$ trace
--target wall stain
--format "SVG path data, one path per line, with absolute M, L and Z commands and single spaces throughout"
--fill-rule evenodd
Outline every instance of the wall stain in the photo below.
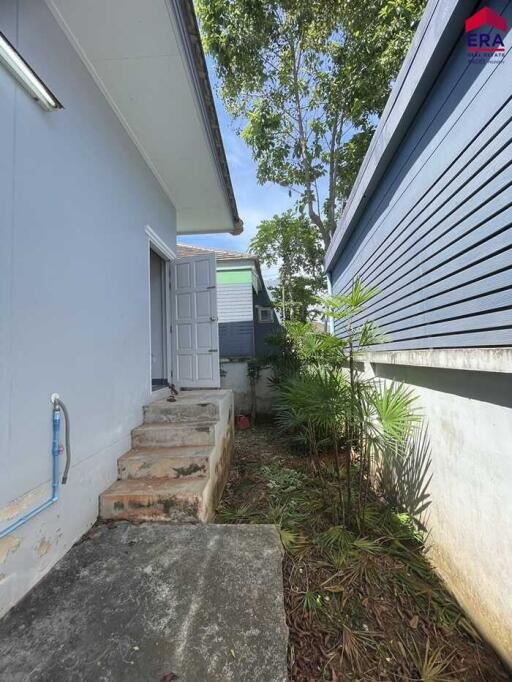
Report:
M 191 476 L 192 475 L 199 472 L 205 472 L 206 468 L 204 464 L 202 465 L 192 463 L 187 467 L 181 467 L 173 468 L 176 474 L 176 478 Z
M 0 521 L 8 521 L 20 515 L 33 506 L 41 499 L 41 490 L 36 489 L 17 498 L 4 507 L 0 511 Z
M 41 540 L 36 547 L 36 551 L 39 557 L 41 557 L 48 553 L 48 552 L 51 548 L 51 544 L 46 538 L 42 538 Z
M 0 564 L 3 564 L 10 553 L 16 552 L 21 543 L 20 538 L 13 536 L 9 536 L 0 540 Z

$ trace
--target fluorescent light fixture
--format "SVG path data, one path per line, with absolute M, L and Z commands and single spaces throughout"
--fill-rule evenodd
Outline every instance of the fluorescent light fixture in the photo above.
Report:
M 23 59 L 1 31 L 0 33 L 0 61 L 12 75 L 24 88 L 40 105 L 45 111 L 52 111 L 63 108 L 62 105 L 31 68 Z

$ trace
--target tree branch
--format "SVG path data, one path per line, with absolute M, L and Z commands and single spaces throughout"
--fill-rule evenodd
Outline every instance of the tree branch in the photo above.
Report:
M 292 57 L 293 92 L 297 113 L 299 129 L 299 140 L 301 149 L 306 191 L 306 199 L 309 217 L 312 222 L 319 230 L 326 247 L 329 245 L 330 237 L 328 230 L 325 229 L 323 222 L 319 214 L 314 209 L 313 201 L 314 197 L 312 183 L 312 174 L 307 147 L 307 139 L 301 107 L 300 96 L 298 73 L 298 64 L 296 60 L 296 51 L 292 36 L 288 38 Z
M 335 195 L 336 185 L 336 166 L 337 144 L 336 144 L 339 126 L 339 116 L 336 112 L 331 129 L 331 138 L 329 152 L 329 181 L 327 215 L 328 228 L 331 237 L 335 229 L 335 203 L 336 199 Z M 343 126 L 343 121 L 341 124 L 341 130 Z

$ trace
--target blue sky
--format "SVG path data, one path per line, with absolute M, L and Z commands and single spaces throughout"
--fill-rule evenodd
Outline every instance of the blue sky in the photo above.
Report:
M 208 61 L 208 66 L 227 158 L 240 216 L 244 222 L 244 232 L 237 237 L 227 234 L 184 236 L 179 237 L 180 242 L 215 248 L 223 248 L 238 251 L 247 251 L 249 247 L 249 242 L 256 232 L 256 227 L 261 221 L 274 215 L 283 212 L 294 205 L 294 198 L 290 198 L 286 189 L 270 183 L 259 185 L 256 178 L 256 166 L 252 159 L 251 151 L 243 141 L 236 133 L 233 125 L 215 91 L 216 80 L 210 58 Z M 264 270 L 264 275 L 267 282 L 275 277 L 277 269 Z

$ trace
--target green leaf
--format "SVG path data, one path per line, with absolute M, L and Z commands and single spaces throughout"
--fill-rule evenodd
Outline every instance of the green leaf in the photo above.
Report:
M 257 167 L 257 178 L 260 183 L 272 182 L 287 188 L 297 196 L 296 208 L 307 216 L 311 230 L 327 247 L 369 144 L 377 120 L 384 107 L 393 81 L 405 56 L 425 4 L 425 0 L 395 0 L 383 3 L 358 0 L 334 3 L 318 0 L 256 2 L 252 0 L 198 0 L 197 7 L 205 47 L 215 62 L 218 90 L 226 108 L 243 132 L 243 139 L 250 148 Z

